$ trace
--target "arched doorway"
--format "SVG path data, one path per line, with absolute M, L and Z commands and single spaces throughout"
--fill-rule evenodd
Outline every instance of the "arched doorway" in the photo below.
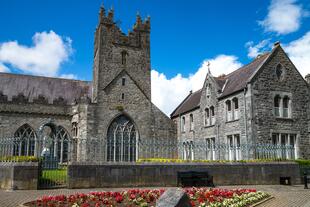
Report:
M 137 149 L 136 142 L 137 144 L 138 133 L 134 124 L 131 119 L 124 115 L 120 115 L 112 121 L 108 129 L 107 140 L 107 161 L 116 162 L 129 162 L 136 161 L 137 153 Z
M 39 131 L 40 141 L 42 142 L 40 145 L 40 150 L 39 152 L 40 156 L 46 156 L 55 158 L 60 163 L 68 162 L 69 154 L 70 136 L 66 129 L 64 127 L 60 126 L 56 126 L 52 121 L 48 121 L 40 126 Z

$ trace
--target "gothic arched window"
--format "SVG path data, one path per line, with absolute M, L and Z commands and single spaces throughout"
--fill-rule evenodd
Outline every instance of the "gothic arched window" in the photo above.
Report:
M 15 142 L 14 140 L 13 155 L 16 156 L 34 156 L 35 150 L 35 143 L 36 135 L 32 127 L 31 128 L 28 124 L 24 124 L 18 129 L 17 130 L 14 134 Z
M 108 130 L 107 147 L 107 161 L 117 162 L 122 161 L 136 161 L 136 142 L 138 134 L 133 123 L 128 117 L 124 115 L 121 115 L 115 119 L 110 125 Z
M 57 143 L 56 147 L 57 153 L 57 157 L 60 163 L 69 161 L 68 160 L 69 142 L 69 137 L 70 137 L 67 131 L 61 126 L 59 126 L 56 134 L 55 139 Z

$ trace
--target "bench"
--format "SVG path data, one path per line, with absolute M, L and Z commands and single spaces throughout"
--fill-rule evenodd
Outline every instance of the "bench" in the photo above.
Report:
M 186 187 L 214 187 L 213 180 L 213 176 L 209 175 L 207 171 L 203 170 L 198 170 L 196 171 L 181 171 L 177 172 L 177 186 Z

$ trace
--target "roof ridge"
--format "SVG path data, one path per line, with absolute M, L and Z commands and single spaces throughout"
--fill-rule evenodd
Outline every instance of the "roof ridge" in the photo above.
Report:
M 4 72 L 0 72 L 0 75 L 4 75 L 17 76 L 23 76 L 35 78 L 51 79 L 65 80 L 70 81 L 74 82 L 72 81 L 81 82 L 90 83 L 93 81 L 89 81 L 74 79 L 64 78 L 58 77 L 54 77 L 42 76 L 38 75 L 24 74 L 10 73 Z
M 266 56 L 267 55 L 271 54 L 271 52 L 266 52 L 264 53 L 260 56 L 255 58 L 255 59 L 248 63 L 233 71 L 224 76 L 224 79 L 230 78 L 228 77 L 234 74 L 234 73 L 246 68 L 247 67 L 252 64 L 253 64 L 260 59 Z M 217 78 L 221 77 L 219 76 L 217 77 L 215 78 Z

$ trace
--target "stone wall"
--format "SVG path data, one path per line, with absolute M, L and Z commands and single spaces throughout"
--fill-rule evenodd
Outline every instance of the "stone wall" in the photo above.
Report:
M 109 164 L 96 165 L 86 164 L 73 164 L 68 166 L 68 188 L 89 188 L 112 187 L 137 187 L 148 186 L 146 187 L 158 186 L 162 187 L 169 186 L 177 186 L 177 171 L 191 171 L 197 169 L 201 170 L 202 169 L 206 170 L 213 176 L 215 185 L 245 185 L 250 184 L 254 185 L 259 184 L 267 184 L 271 185 L 280 183 L 280 177 L 291 177 L 292 184 L 300 184 L 300 172 L 298 164 L 290 162 L 272 162 L 270 163 L 211 163 L 207 164 L 199 163 L 172 164 L 154 163 L 141 164 L 137 163 Z
M 38 104 L 31 104 L 33 103 L 21 104 L 7 103 L 5 104 L 0 104 L 0 137 L 13 137 L 17 129 L 23 125 L 27 124 L 32 127 L 34 131 L 37 131 L 40 126 L 49 119 L 53 119 L 56 125 L 60 125 L 66 129 L 69 134 L 71 133 L 71 107 L 67 106 L 61 106 Z
M 271 143 L 272 133 L 276 133 L 297 134 L 297 146 L 299 146 L 299 157 L 306 158 L 310 158 L 309 141 L 309 136 L 307 127 L 308 121 L 309 108 L 307 107 L 309 102 L 309 87 L 304 79 L 289 59 L 281 47 L 277 47 L 269 60 L 257 74 L 253 79 L 252 88 L 252 92 L 253 108 L 253 135 L 258 143 Z M 276 94 L 280 95 L 289 94 L 291 102 L 291 112 L 292 116 L 289 118 L 282 118 L 274 116 L 274 98 Z M 283 67 L 283 78 L 279 79 L 276 74 L 276 66 L 280 63 Z
M 33 190 L 37 189 L 38 185 L 38 163 L 10 163 L 0 162 L 0 189 L 11 190 Z

